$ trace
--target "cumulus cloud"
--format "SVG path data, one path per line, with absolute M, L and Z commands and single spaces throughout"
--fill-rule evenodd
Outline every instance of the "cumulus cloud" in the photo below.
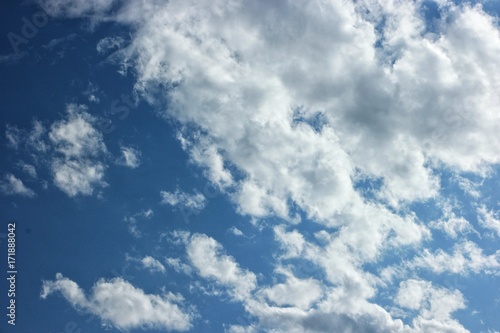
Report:
M 107 183 L 104 180 L 105 165 L 98 158 L 107 152 L 102 135 L 94 126 L 96 119 L 86 112 L 86 107 L 70 104 L 67 109 L 67 118 L 59 121 L 53 124 L 49 133 L 49 138 L 56 153 L 51 166 L 55 185 L 69 196 L 84 195 L 91 195 L 95 188 L 106 187 Z
M 211 279 L 224 286 L 228 287 L 232 296 L 237 299 L 242 300 L 248 297 L 251 291 L 256 288 L 256 278 L 255 274 L 240 267 L 233 257 L 224 254 L 222 246 L 214 239 L 203 234 L 192 234 L 186 244 L 186 250 L 189 261 L 196 270 L 199 275 L 204 278 Z
M 423 280 L 409 279 L 401 283 L 395 299 L 395 303 L 406 308 L 419 311 L 419 316 L 413 321 L 419 331 L 426 332 L 434 331 L 441 332 L 469 332 L 464 328 L 455 320 L 451 318 L 451 314 L 455 311 L 465 308 L 465 299 L 459 290 L 450 290 L 433 286 L 432 283 Z
M 344 314 L 340 314 L 334 311 L 330 312 L 326 305 L 323 310 L 317 309 L 311 309 L 307 312 L 294 307 L 280 307 L 270 306 L 264 303 L 250 301 L 246 307 L 248 312 L 258 319 L 258 323 L 249 325 L 242 327 L 234 326 L 235 332 L 253 332 L 270 331 L 282 333 L 289 332 L 295 333 L 308 332 L 323 333 L 332 332 L 412 332 L 410 328 L 404 326 L 401 320 L 393 320 L 381 307 L 368 307 L 362 308 L 363 312 L 349 315 Z
M 96 119 L 86 112 L 86 107 L 72 104 L 67 107 L 67 119 L 62 120 L 55 123 L 51 126 L 51 130 L 49 134 L 49 138 L 54 145 L 56 151 L 68 158 L 75 157 L 79 157 L 83 155 L 94 156 L 107 150 L 103 142 L 102 135 L 92 126 Z
M 0 181 L 0 189 L 3 195 L 18 195 L 30 198 L 36 196 L 35 192 L 31 189 L 25 186 L 23 182 L 14 175 L 9 173 L 10 174 L 6 174 L 3 181 Z
M 146 256 L 140 260 L 143 266 L 144 267 L 148 269 L 152 272 L 165 272 L 165 268 L 161 262 L 154 258 L 150 256 Z
M 304 279 L 299 279 L 296 277 L 289 271 L 280 268 L 276 273 L 283 274 L 286 278 L 286 282 L 276 284 L 271 287 L 261 289 L 259 292 L 270 301 L 275 304 L 281 306 L 295 306 L 301 309 L 306 310 L 310 308 L 310 306 L 322 296 L 322 288 L 320 282 L 312 278 Z
M 60 293 L 73 307 L 98 316 L 106 324 L 111 325 L 122 331 L 133 329 L 145 329 L 149 328 L 179 331 L 188 331 L 192 325 L 192 314 L 183 310 L 178 304 L 179 297 L 169 293 L 163 295 L 147 294 L 142 290 L 119 278 L 108 280 L 102 279 L 98 280 L 88 295 L 79 287 L 77 283 L 65 277 L 58 273 L 55 280 L 43 281 L 41 296 L 42 300 L 54 293 Z
M 94 187 L 104 187 L 108 185 L 103 181 L 104 173 L 104 166 L 99 163 L 94 163 L 90 161 L 75 161 L 55 160 L 52 165 L 52 170 L 54 174 L 54 182 L 57 187 L 71 197 L 79 195 L 91 195 L 94 191 Z
M 221 188 L 227 187 L 233 184 L 233 178 L 231 174 L 224 164 L 224 160 L 217 147 L 210 139 L 204 136 L 194 135 L 183 135 L 179 133 L 178 138 L 184 150 L 189 151 L 191 160 L 195 163 L 203 166 L 206 168 L 205 175 L 211 182 Z
M 478 54 L 468 54 L 456 37 L 462 29 L 481 30 L 495 37 L 494 26 L 478 8 L 456 8 L 453 17 L 439 40 L 431 40 L 420 34 L 424 23 L 413 5 L 388 6 L 361 2 L 360 6 L 387 16 L 389 22 L 380 33 L 368 22 L 357 16 L 354 5 L 324 7 L 328 14 L 322 16 L 313 4 L 300 11 L 297 6 L 280 5 L 282 28 L 296 29 L 296 38 L 290 43 L 286 30 L 268 29 L 273 14 L 261 22 L 253 19 L 258 11 L 271 12 L 272 5 L 261 4 L 251 8 L 244 3 L 216 11 L 215 6 L 205 8 L 210 15 L 201 16 L 199 7 L 170 6 L 142 27 L 128 50 L 131 55 L 136 55 L 139 74 L 138 86 L 149 92 L 151 86 L 182 80 L 183 84 L 168 92 L 171 104 L 169 113 L 182 121 L 198 124 L 207 134 L 183 138 L 192 144 L 184 144 L 194 160 L 207 168 L 208 177 L 223 186 L 232 185 L 233 178 L 225 164 L 236 165 L 246 176 L 235 189 L 234 198 L 243 213 L 260 216 L 272 213 L 282 216 L 288 215 L 286 198 L 290 198 L 313 217 L 328 218 L 354 195 L 350 179 L 355 167 L 370 177 L 384 179 L 378 196 L 394 206 L 405 201 L 425 200 L 438 194 L 439 180 L 429 166 L 429 161 L 440 162 L 467 170 L 478 170 L 487 163 L 497 163 L 497 152 L 487 140 L 494 137 L 492 130 L 485 131 L 495 101 L 493 92 L 480 81 L 460 82 L 456 77 L 464 77 L 467 69 L 460 65 L 464 59 L 483 67 L 495 65 L 493 48 L 488 40 L 483 60 Z M 375 54 L 374 46 L 378 33 L 383 34 L 385 47 L 391 54 Z M 336 17 L 351 30 L 333 26 L 322 30 L 326 17 Z M 312 127 L 309 120 L 318 112 L 326 121 L 319 130 Z M 442 80 L 430 80 L 429 60 L 434 64 Z M 464 130 L 473 140 L 454 145 L 447 144 L 452 140 L 462 141 Z M 217 25 L 223 18 L 225 22 L 242 22 L 238 27 Z M 477 21 L 478 26 L 462 25 L 468 16 Z M 486 89 L 475 94 L 468 92 L 474 84 Z M 499 79 L 492 72 L 487 78 L 493 87 Z M 381 58 L 398 55 L 388 66 Z M 414 72 L 423 73 L 424 80 L 418 81 L 412 76 Z M 192 27 L 186 17 L 199 19 L 199 24 Z M 330 47 L 320 47 L 319 40 L 330 40 Z M 301 28 L 292 22 L 316 22 Z M 400 22 L 405 22 L 407 30 L 394 29 Z M 158 58 L 169 63 L 169 68 L 162 67 Z M 309 80 L 295 80 L 305 74 Z M 450 115 L 448 110 L 456 110 L 457 116 Z M 183 15 L 174 15 L 176 10 L 183 11 Z M 284 60 L 282 54 L 294 54 Z M 479 149 L 468 149 L 473 144 Z
M 55 185 L 69 196 L 73 197 L 79 195 L 92 195 L 96 189 L 103 188 L 108 185 L 104 180 L 106 165 L 103 160 L 108 150 L 103 141 L 102 133 L 96 129 L 97 119 L 88 113 L 86 107 L 82 105 L 68 104 L 66 110 L 66 114 L 64 118 L 56 121 L 49 126 L 44 125 L 41 121 L 35 119 L 32 123 L 32 129 L 28 131 L 11 126 L 7 126 L 6 135 L 9 142 L 9 146 L 15 149 L 22 149 L 31 155 L 35 163 L 50 169 Z M 36 170 L 33 166 L 21 160 L 19 166 L 34 179 L 37 175 Z
M 416 257 L 410 265 L 416 268 L 421 268 L 428 269 L 436 273 L 450 272 L 456 274 L 467 274 L 470 272 L 478 273 L 483 272 L 491 274 L 497 274 L 500 270 L 500 251 L 490 255 L 484 255 L 482 249 L 476 244 L 470 241 L 466 241 L 455 245 L 452 253 L 447 253 L 441 249 L 433 253 L 427 249 L 420 255 Z
M 284 226 L 278 226 L 274 228 L 275 236 L 284 252 L 283 257 L 287 258 L 300 257 L 302 254 L 306 245 L 306 242 L 302 234 L 295 230 L 296 231 L 287 232 Z
M 253 319 L 246 325 L 227 325 L 227 332 L 256 332 L 272 330 L 278 332 L 329 332 L 333 330 L 340 331 L 386 331 L 403 332 L 405 328 L 410 332 L 409 328 L 404 326 L 400 320 L 393 320 L 387 312 L 378 306 L 365 301 L 360 304 L 356 301 L 349 302 L 350 298 L 356 295 L 356 281 L 352 286 L 353 291 L 346 293 L 340 288 L 333 289 L 325 286 L 324 282 L 311 278 L 298 278 L 289 268 L 279 267 L 276 271 L 277 275 L 285 277 L 283 282 L 269 285 L 262 285 L 258 284 L 254 273 L 241 268 L 234 258 L 225 254 L 221 245 L 211 237 L 201 234 L 190 234 L 186 232 L 173 232 L 172 244 L 181 244 L 186 247 L 188 266 L 179 259 L 170 258 L 168 262 L 174 267 L 184 266 L 177 271 L 189 274 L 193 271 L 201 277 L 213 281 L 231 295 L 233 300 L 242 302 L 247 312 Z M 226 295 L 218 290 L 208 289 L 199 284 L 195 283 L 198 289 L 205 294 L 215 296 Z M 312 304 L 317 305 L 311 309 Z

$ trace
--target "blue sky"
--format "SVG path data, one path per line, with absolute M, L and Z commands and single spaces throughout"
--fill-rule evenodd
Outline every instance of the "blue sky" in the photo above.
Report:
M 7 279 L 0 279 L 0 306 L 3 310 L 0 332 L 255 332 L 500 332 L 500 248 L 500 176 L 500 82 L 498 2 L 404 1 L 195 1 L 42 0 L 0 3 L 0 141 L 1 271 L 7 276 L 7 224 L 16 223 L 16 326 L 7 323 Z

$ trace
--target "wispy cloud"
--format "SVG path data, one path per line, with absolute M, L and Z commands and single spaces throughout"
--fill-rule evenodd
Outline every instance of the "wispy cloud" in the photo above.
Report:
M 37 178 L 37 174 L 36 169 L 34 166 L 23 161 L 19 161 L 17 164 L 22 170 L 32 178 L 35 179 Z
M 121 37 L 118 36 L 114 37 L 106 37 L 100 40 L 99 41 L 96 46 L 96 50 L 97 50 L 99 54 L 103 54 L 112 51 L 122 48 L 125 43 L 125 40 Z
M 111 8 L 111 6 L 117 1 L 113 0 L 75 0 L 77 1 L 69 0 L 39 0 L 38 3 L 50 16 L 59 16 L 78 17 L 83 15 L 87 16 L 92 15 L 98 15 L 102 14 Z
M 0 181 L 0 188 L 1 192 L 5 195 L 18 195 L 30 198 L 32 198 L 36 196 L 35 192 L 31 189 L 25 186 L 22 181 L 12 174 L 6 174 L 3 181 Z
M 119 163 L 123 165 L 133 169 L 137 168 L 140 164 L 140 160 L 141 152 L 135 148 L 122 146 L 120 149 L 122 154 L 121 158 L 119 159 Z
M 177 207 L 177 206 L 194 210 L 198 211 L 204 208 L 206 203 L 206 199 L 204 195 L 200 193 L 191 194 L 183 192 L 178 189 L 174 192 L 161 191 L 162 203 L 168 205 L 172 206 Z
M 499 213 L 492 210 L 489 210 L 485 205 L 481 205 L 477 210 L 478 214 L 478 219 L 481 226 L 492 231 L 496 233 L 499 238 L 500 236 L 500 222 Z
M 128 225 L 129 232 L 135 237 L 138 238 L 142 236 L 139 225 L 137 224 L 140 223 L 142 219 L 143 220 L 151 219 L 153 217 L 154 213 L 152 209 L 149 209 L 127 216 L 124 217 L 124 220 Z
M 18 63 L 21 59 L 25 58 L 28 54 L 27 52 L 17 52 L 13 53 L 4 55 L 0 55 L 0 64 L 12 65 Z

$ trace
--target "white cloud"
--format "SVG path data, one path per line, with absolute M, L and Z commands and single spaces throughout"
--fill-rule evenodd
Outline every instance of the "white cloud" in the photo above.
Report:
M 55 185 L 69 196 L 84 195 L 89 195 L 93 194 L 95 188 L 107 187 L 107 183 L 104 180 L 104 172 L 106 167 L 99 159 L 107 150 L 101 133 L 93 127 L 96 119 L 86 112 L 86 107 L 70 104 L 67 108 L 67 118 L 54 123 L 51 127 L 49 134 L 49 138 L 56 153 L 52 161 L 51 166 Z
M 232 226 L 232 227 L 228 229 L 228 233 L 229 232 L 236 236 L 242 236 L 244 235 L 243 232 L 234 226 Z
M 447 272 L 466 275 L 470 272 L 479 273 L 487 273 L 494 274 L 500 272 L 500 250 L 491 255 L 484 255 L 483 250 L 474 243 L 470 241 L 465 241 L 454 246 L 453 253 L 449 254 L 441 249 L 434 252 L 425 249 L 422 254 L 416 257 L 409 265 L 413 268 L 421 268 L 428 269 L 436 273 L 440 273 Z
M 278 226 L 274 228 L 275 236 L 283 250 L 284 250 L 283 257 L 286 258 L 300 257 L 303 253 L 305 246 L 305 241 L 303 235 L 296 231 L 287 232 L 284 226 Z
M 457 174 L 454 178 L 458 185 L 463 191 L 471 196 L 476 199 L 480 198 L 481 196 L 481 192 L 479 188 L 482 184 L 479 182 L 475 182 L 465 177 L 458 175 Z
M 204 208 L 206 203 L 206 199 L 204 195 L 200 193 L 190 194 L 183 192 L 178 189 L 174 192 L 161 191 L 162 201 L 163 204 L 166 204 L 174 207 L 178 206 L 198 211 Z
M 123 147 L 122 145 L 121 149 L 122 157 L 119 161 L 119 163 L 133 169 L 138 167 L 140 164 L 140 160 L 141 152 L 138 150 L 131 147 Z
M 260 289 L 259 293 L 275 304 L 281 306 L 295 306 L 301 309 L 306 310 L 310 308 L 310 306 L 322 296 L 322 290 L 320 282 L 311 278 L 303 279 L 299 279 L 296 277 L 289 271 L 282 269 L 278 269 L 276 273 L 282 274 L 286 277 L 286 281 L 283 283 L 279 283 L 272 286 L 272 287 Z
M 488 210 L 486 206 L 484 205 L 483 205 L 478 208 L 477 213 L 478 211 L 478 218 L 479 224 L 483 227 L 491 230 L 495 232 L 500 238 L 500 219 L 496 217 L 498 217 L 498 213 L 491 210 Z
M 86 112 L 87 108 L 84 106 L 79 106 L 71 103 L 67 108 L 67 119 L 56 122 L 51 126 L 51 130 L 49 134 L 49 138 L 54 145 L 56 151 L 60 153 L 67 159 L 74 157 L 89 156 L 96 156 L 103 152 L 106 152 L 106 148 L 103 142 L 102 134 L 92 126 L 96 119 Z
M 295 307 L 280 307 L 270 306 L 264 303 L 249 301 L 246 307 L 248 312 L 258 319 L 258 323 L 251 324 L 246 327 L 249 331 L 264 332 L 270 331 L 282 333 L 289 332 L 293 333 L 310 332 L 320 333 L 339 332 L 412 332 L 409 328 L 404 326 L 401 320 L 393 320 L 382 308 L 375 306 L 365 306 L 362 312 L 349 315 L 329 311 L 326 304 L 320 305 L 320 309 L 312 309 L 304 311 Z M 242 327 L 238 327 L 241 332 Z
M 180 134 L 179 133 L 178 138 L 183 148 L 190 152 L 191 160 L 207 168 L 205 175 L 212 183 L 222 188 L 228 187 L 233 184 L 233 179 L 231 174 L 224 165 L 224 160 L 215 144 L 211 142 L 208 138 L 197 135 L 193 138 L 187 138 Z M 195 139 L 196 143 L 190 142 Z
M 109 280 L 99 279 L 87 297 L 78 284 L 58 273 L 54 281 L 43 281 L 41 296 L 44 300 L 49 294 L 59 293 L 75 308 L 95 315 L 101 318 L 105 324 L 109 324 L 124 332 L 131 329 L 145 329 L 150 328 L 181 331 L 188 331 L 192 326 L 192 314 L 183 311 L 176 303 L 179 298 L 172 294 L 157 295 L 151 294 L 145 294 L 143 290 L 137 288 L 120 278 Z
M 165 268 L 161 262 L 154 258 L 150 256 L 145 256 L 142 260 L 141 258 L 141 262 L 144 267 L 148 269 L 152 272 L 165 272 Z
M 441 210 L 442 216 L 438 219 L 430 222 L 428 227 L 435 229 L 440 230 L 447 234 L 450 238 L 455 239 L 459 237 L 465 237 L 467 234 L 472 233 L 479 235 L 479 234 L 468 220 L 461 216 L 456 215 L 455 211 L 460 211 L 460 205 L 455 201 L 457 200 L 452 201 L 449 199 L 441 199 L 437 205 Z
M 4 181 L 0 181 L 0 188 L 1 192 L 5 195 L 18 195 L 30 198 L 36 196 L 35 192 L 31 189 L 25 186 L 23 182 L 12 174 L 5 174 Z
M 456 216 L 453 213 L 451 216 L 445 219 L 441 219 L 436 221 L 432 221 L 429 225 L 430 227 L 444 231 L 447 235 L 454 239 L 455 239 L 460 235 L 464 235 L 473 232 L 477 232 L 469 222 L 465 218 Z
M 31 131 L 22 130 L 11 126 L 7 126 L 6 134 L 10 146 L 16 149 L 22 148 L 24 152 L 30 155 L 37 166 L 48 167 L 52 173 L 54 185 L 71 197 L 79 195 L 92 195 L 96 189 L 108 186 L 104 179 L 106 165 L 103 160 L 108 152 L 103 140 L 102 133 L 95 128 L 96 118 L 88 113 L 86 107 L 82 105 L 68 104 L 66 110 L 66 115 L 63 119 L 56 121 L 48 128 L 39 120 L 33 120 Z M 36 171 L 33 166 L 22 161 L 18 165 L 35 179 Z
M 417 331 L 424 332 L 469 332 L 464 328 L 455 320 L 451 318 L 451 314 L 456 311 L 465 308 L 465 300 L 460 291 L 456 290 L 453 291 L 446 289 L 433 286 L 432 283 L 422 280 L 410 279 L 400 283 L 399 289 L 395 298 L 395 303 L 403 307 L 419 311 L 419 316 L 414 321 Z
M 107 183 L 103 181 L 104 175 L 104 166 L 97 162 L 87 161 L 89 160 L 80 161 L 57 159 L 52 163 L 52 169 L 54 177 L 54 182 L 57 187 L 71 197 L 79 195 L 92 195 L 95 187 L 106 187 Z
M 251 326 L 249 327 L 245 327 L 238 325 L 231 325 L 224 331 L 227 333 L 253 333 L 257 332 L 255 328 L 256 327 Z
M 189 239 L 186 245 L 186 249 L 189 260 L 201 277 L 215 280 L 218 283 L 229 288 L 232 296 L 236 299 L 242 300 L 248 297 L 252 291 L 256 288 L 256 276 L 251 272 L 241 268 L 234 258 L 223 253 L 223 248 L 217 241 L 212 238 L 202 234 L 193 234 Z

